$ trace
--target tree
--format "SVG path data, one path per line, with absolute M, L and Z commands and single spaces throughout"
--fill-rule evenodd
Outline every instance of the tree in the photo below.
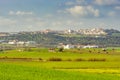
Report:
M 59 48 L 58 50 L 59 52 L 63 52 L 64 49 L 63 48 Z

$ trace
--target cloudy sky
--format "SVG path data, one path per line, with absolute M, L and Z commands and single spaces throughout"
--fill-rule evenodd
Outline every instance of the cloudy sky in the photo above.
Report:
M 120 30 L 120 0 L 0 0 L 0 31 L 4 32 L 18 31 L 36 31 L 47 29 L 59 30 L 68 29 L 72 29 L 77 30 L 75 29 L 94 28 L 107 28 L 111 29 L 111 28 Z

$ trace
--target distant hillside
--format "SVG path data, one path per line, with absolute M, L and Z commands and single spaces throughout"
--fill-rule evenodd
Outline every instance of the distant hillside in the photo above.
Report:
M 68 34 L 62 35 L 58 33 L 43 33 L 39 32 L 35 33 L 27 32 L 22 33 L 12 34 L 8 36 L 2 36 L 1 35 L 0 40 L 3 40 L 7 42 L 7 41 L 11 40 L 26 41 L 34 41 L 38 44 L 42 45 L 43 46 L 55 46 L 59 44 L 59 43 L 70 44 L 68 43 L 75 44 L 93 44 L 105 46 L 120 46 L 120 31 L 115 30 L 111 29 L 107 30 L 109 29 L 105 30 L 105 32 L 108 34 L 106 35 L 97 36 L 93 35 L 83 35 L 77 34 L 71 35 L 73 34 Z
M 120 31 L 113 29 L 106 29 L 105 32 L 109 35 L 113 36 L 117 36 L 120 37 Z

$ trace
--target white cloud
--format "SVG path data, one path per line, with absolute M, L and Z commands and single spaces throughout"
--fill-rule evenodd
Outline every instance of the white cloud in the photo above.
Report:
M 64 4 L 68 6 L 71 5 L 78 5 L 86 3 L 85 2 L 85 0 L 77 0 L 73 1 L 69 1 Z
M 70 26 L 76 27 L 74 26 L 78 27 L 83 25 L 84 23 L 80 21 L 74 20 L 67 20 L 65 23 Z
M 69 6 L 70 5 L 74 5 L 75 3 L 71 1 L 69 2 L 67 2 L 64 4 Z
M 115 8 L 116 10 L 120 10 L 120 6 L 116 6 Z
M 116 4 L 120 4 L 120 1 L 118 0 L 95 0 L 94 3 L 98 5 L 111 5 Z
M 70 20 L 66 19 L 68 20 L 63 20 L 51 21 L 50 27 L 51 25 L 52 27 L 52 28 L 57 30 L 60 29 L 60 30 L 65 29 L 75 29 L 79 28 L 79 27 L 84 25 L 85 24 L 81 21 L 75 20 Z
M 65 3 L 65 4 L 69 6 L 70 5 L 88 5 L 92 4 L 101 5 L 113 5 L 120 4 L 120 0 L 89 0 L 91 1 L 85 0 L 76 0 L 74 1 L 69 1 Z
M 11 11 L 10 10 L 9 15 L 15 15 L 19 16 L 28 15 L 33 15 L 33 12 L 31 12 L 19 11 L 13 12 L 15 11 Z
M 7 32 L 12 31 L 16 31 L 14 32 L 19 31 L 27 31 L 32 30 L 30 31 L 34 30 L 32 31 L 36 30 L 40 30 L 41 28 L 45 28 L 43 27 L 47 25 L 47 24 L 46 20 L 42 20 L 41 18 L 35 17 L 25 17 L 27 18 L 22 17 L 20 18 L 14 17 L 10 18 L 12 17 L 5 18 L 7 17 L 0 17 L 0 31 L 4 30 L 2 31 L 9 31 Z
M 73 7 L 65 10 L 67 11 L 73 15 L 76 16 L 81 15 L 82 16 L 87 15 L 87 13 L 84 7 L 80 6 L 75 6 Z
M 98 9 L 94 9 L 92 6 L 88 6 L 85 8 L 89 11 L 87 12 L 90 13 L 94 15 L 96 17 L 97 17 L 101 14 L 100 13 Z
M 11 24 L 11 26 L 15 24 L 16 24 L 17 21 L 12 19 L 1 17 L 0 18 L 0 26 L 10 26 Z
M 76 0 L 76 3 L 84 3 L 86 1 L 84 0 Z
M 108 17 L 109 16 L 111 17 L 116 16 L 116 12 L 112 11 L 108 13 Z
M 100 13 L 98 9 L 95 9 L 91 6 L 76 6 L 66 9 L 66 11 L 74 16 L 92 16 L 99 17 Z
M 62 25 L 62 22 L 60 21 L 54 21 L 56 22 L 52 22 L 52 26 L 55 26 Z

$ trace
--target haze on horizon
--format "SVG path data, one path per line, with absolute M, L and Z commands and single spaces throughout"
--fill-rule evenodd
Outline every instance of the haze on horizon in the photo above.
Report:
M 111 28 L 115 29 L 120 30 L 120 0 L 0 0 L 0 32 L 7 32 L 26 31 L 36 31 L 46 29 L 58 30 L 69 29 L 74 29 L 95 28 L 100 28 L 111 29 Z

